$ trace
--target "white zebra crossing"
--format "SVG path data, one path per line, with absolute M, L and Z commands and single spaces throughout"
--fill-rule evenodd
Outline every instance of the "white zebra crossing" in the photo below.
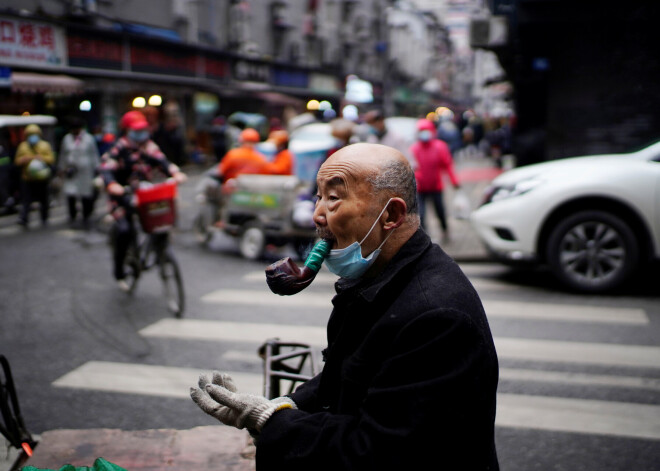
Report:
M 188 398 L 190 386 L 195 386 L 199 375 L 209 370 L 190 368 L 96 361 L 90 361 L 62 376 L 52 383 L 55 387 L 61 387 L 105 391 L 110 392 L 180 398 Z M 230 374 L 242 391 L 257 394 L 263 394 L 263 380 L 261 375 L 232 371 L 226 373 Z
M 556 321 L 638 325 L 648 324 L 649 320 L 643 309 L 626 308 L 564 304 L 555 304 L 528 302 L 487 300 L 483 302 L 488 318 L 505 318 Z M 223 305 L 238 305 L 265 306 L 271 308 L 292 308 L 313 309 L 320 308 L 330 311 L 332 294 L 309 291 L 299 293 L 295 296 L 278 296 L 265 289 L 219 289 L 205 295 L 201 298 L 204 303 Z
M 222 365 L 258 368 L 262 360 L 256 355 L 254 347 L 269 338 L 309 343 L 318 351 L 326 345 L 326 326 L 272 324 L 192 319 L 163 319 L 142 329 L 140 335 L 150 338 L 196 340 L 230 343 L 237 348 L 225 351 L 220 360 L 221 364 L 199 369 L 95 361 L 87 363 L 57 379 L 52 385 L 64 388 L 77 388 L 127 394 L 136 394 L 178 398 L 189 398 L 189 388 L 196 383 L 198 375 L 214 367 L 231 374 L 242 391 L 263 394 L 263 378 L 261 374 L 234 371 Z M 496 426 L 660 440 L 660 405 L 499 393 Z M 650 370 L 653 376 L 660 368 L 660 347 L 520 338 L 495 337 L 499 358 L 504 359 L 574 365 L 578 368 L 586 366 L 601 366 Z M 518 319 L 545 322 L 580 322 L 605 325 L 642 326 L 650 323 L 646 312 L 640 309 L 559 304 L 485 300 L 484 305 L 489 318 Z M 329 312 L 333 294 L 330 288 L 337 278 L 322 271 L 313 282 L 318 289 L 311 289 L 292 297 L 277 296 L 264 289 L 223 289 L 211 292 L 201 298 L 204 303 L 274 309 L 308 309 Z M 501 381 L 550 383 L 560 385 L 604 387 L 652 391 L 660 391 L 660 379 L 631 376 L 514 368 L 500 368 Z M 497 281 L 476 279 L 472 281 L 476 288 L 499 289 Z M 263 272 L 252 272 L 241 279 L 249 283 L 266 281 Z M 325 324 L 327 316 L 318 320 Z
M 622 436 L 660 440 L 660 406 L 607 401 L 507 394 L 499 393 L 496 420 L 497 426 L 592 434 Z M 196 369 L 93 361 L 89 362 L 57 379 L 52 385 L 59 387 L 96 390 L 108 392 L 135 394 L 188 399 L 190 387 L 195 385 L 199 374 L 206 371 Z M 224 371 L 230 374 L 241 391 L 256 394 L 263 394 L 263 375 L 231 371 Z
M 509 359 L 597 365 L 611 365 L 629 367 L 660 368 L 660 347 L 612 344 L 559 341 L 548 340 L 495 337 L 495 343 L 499 358 Z M 199 340 L 234 342 L 248 342 L 261 343 L 269 338 L 278 338 L 289 341 L 302 341 L 313 346 L 324 347 L 327 342 L 325 327 L 299 326 L 280 324 L 252 323 L 186 319 L 162 319 L 157 322 L 141 330 L 140 334 L 147 337 L 181 338 Z

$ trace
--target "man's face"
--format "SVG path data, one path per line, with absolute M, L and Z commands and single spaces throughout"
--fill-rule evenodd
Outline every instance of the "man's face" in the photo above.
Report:
M 357 164 L 354 160 L 337 158 L 333 155 L 322 166 L 317 175 L 318 190 L 314 218 L 319 236 L 333 242 L 333 249 L 342 249 L 356 241 L 360 242 L 368 232 L 381 210 L 378 199 L 371 190 L 371 186 L 365 179 L 369 170 L 362 164 Z M 377 247 L 381 241 L 377 235 L 378 231 L 374 230 L 362 246 L 362 255 L 367 255 Z

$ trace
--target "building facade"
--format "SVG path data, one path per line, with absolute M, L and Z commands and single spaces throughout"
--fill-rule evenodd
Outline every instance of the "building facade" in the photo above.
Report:
M 660 5 L 656 2 L 637 0 L 622 2 L 610 0 L 488 0 L 489 18 L 475 18 L 473 45 L 495 52 L 513 88 L 517 121 L 515 130 L 514 149 L 519 163 L 524 164 L 578 155 L 628 152 L 658 141 L 660 124 L 660 97 L 657 78 L 660 72 L 657 50 L 657 21 L 660 16 Z
M 328 100 L 338 112 L 347 101 L 344 88 L 347 76 L 357 76 L 373 85 L 373 101 L 356 104 L 361 108 L 383 106 L 391 114 L 424 114 L 441 101 L 451 100 L 452 51 L 447 31 L 436 17 L 417 10 L 409 2 L 384 0 L 120 0 L 25 0 L 19 4 L 10 0 L 0 0 L 0 114 L 45 113 L 60 117 L 83 113 L 90 127 L 116 133 L 117 119 L 127 110 L 150 102 L 170 116 L 178 116 L 190 140 L 198 140 L 215 116 L 240 111 L 282 117 L 286 111 L 303 112 L 308 99 Z M 442 77 L 440 87 L 421 89 L 430 77 Z

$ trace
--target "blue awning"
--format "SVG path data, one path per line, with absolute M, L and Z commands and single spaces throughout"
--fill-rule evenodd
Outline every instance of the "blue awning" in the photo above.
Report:
M 115 30 L 135 34 L 153 37 L 155 37 L 172 41 L 181 42 L 181 38 L 178 32 L 168 29 L 132 23 L 114 23 L 113 27 Z

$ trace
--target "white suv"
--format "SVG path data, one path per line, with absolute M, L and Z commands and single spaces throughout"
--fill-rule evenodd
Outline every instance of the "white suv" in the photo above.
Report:
M 559 160 L 526 166 L 503 173 L 487 188 L 483 203 L 471 216 L 471 222 L 485 246 L 498 259 L 506 263 L 527 262 L 547 264 L 560 281 L 569 287 L 584 292 L 605 292 L 624 282 L 644 263 L 652 259 L 660 259 L 660 141 L 635 153 L 581 157 Z

